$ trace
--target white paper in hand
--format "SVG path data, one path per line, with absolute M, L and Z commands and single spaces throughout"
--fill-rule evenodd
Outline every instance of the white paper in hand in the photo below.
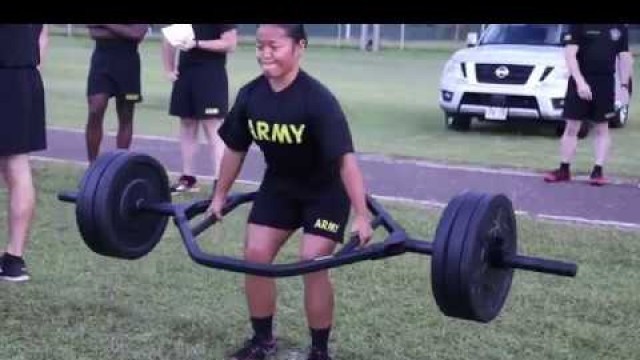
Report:
M 179 46 L 191 40 L 195 40 L 195 35 L 191 24 L 173 24 L 163 28 L 161 30 L 164 36 L 171 45 L 175 47 Z

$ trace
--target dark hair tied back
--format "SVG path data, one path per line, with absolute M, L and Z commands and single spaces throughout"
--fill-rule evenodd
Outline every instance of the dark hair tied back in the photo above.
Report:
M 291 38 L 297 43 L 303 42 L 302 43 L 305 48 L 308 42 L 307 37 L 306 31 L 304 25 L 305 24 L 272 24 L 279 27 L 285 30 L 286 35 Z

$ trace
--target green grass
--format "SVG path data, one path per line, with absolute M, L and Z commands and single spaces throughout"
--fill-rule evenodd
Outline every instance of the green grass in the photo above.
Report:
M 516 274 L 509 299 L 501 315 L 488 326 L 444 317 L 437 308 L 430 289 L 429 258 L 421 255 L 406 255 L 385 260 L 363 262 L 332 270 L 336 291 L 336 320 L 330 346 L 337 359 L 408 359 L 598 359 L 633 359 L 640 351 L 640 344 L 636 341 L 640 324 L 638 254 L 640 250 L 637 233 L 603 228 L 571 226 L 540 222 L 518 217 L 519 249 L 526 254 L 576 261 L 579 265 L 578 277 L 571 279 L 520 271 Z M 56 200 L 57 191 L 75 189 L 82 169 L 73 166 L 35 163 L 35 174 L 38 191 L 37 215 L 26 257 L 33 277 L 32 281 L 21 285 L 0 283 L 0 359 L 14 360 L 121 359 L 220 359 L 249 333 L 241 275 L 209 269 L 196 264 L 189 259 L 174 225 L 170 222 L 162 240 L 153 252 L 138 261 L 125 261 L 97 256 L 84 245 L 77 230 L 73 205 Z M 301 277 L 279 279 L 277 330 L 284 343 L 278 359 L 289 359 L 292 352 L 300 353 L 309 343 L 303 314 Z M 202 234 L 200 240 L 206 250 L 239 256 L 247 207 L 242 207 L 226 217 L 224 222 Z M 387 210 L 415 237 L 432 239 L 440 211 L 384 203 Z M 285 247 L 277 262 L 295 260 L 298 236 Z M 6 212 L 0 212 L 0 223 L 6 224 Z M 0 203 L 7 201 L 4 188 L 0 193 Z M 0 234 L 0 244 L 7 242 L 4 230 Z
M 311 74 L 318 77 L 338 95 L 348 116 L 358 151 L 423 158 L 436 161 L 537 169 L 547 169 L 558 162 L 559 141 L 551 128 L 517 128 L 475 123 L 470 133 L 456 133 L 445 129 L 442 113 L 438 106 L 438 84 L 441 70 L 452 49 L 451 44 L 434 46 L 428 49 L 396 50 L 391 49 L 376 53 L 361 52 L 353 49 L 337 49 L 321 45 L 308 48 L 303 65 Z M 47 93 L 49 125 L 79 129 L 83 128 L 86 117 L 86 101 L 84 95 L 92 42 L 81 36 L 71 38 L 52 36 L 48 61 L 44 71 Z M 144 41 L 141 50 L 143 61 L 143 94 L 145 101 L 138 107 L 135 127 L 136 133 L 177 137 L 178 131 L 177 120 L 167 114 L 171 84 L 163 76 L 158 41 Z M 613 130 L 612 148 L 606 170 L 612 175 L 635 176 L 640 172 L 640 152 L 636 151 L 640 136 L 640 106 L 637 95 L 633 100 L 630 122 L 626 128 Z M 254 51 L 251 45 L 243 45 L 228 59 L 232 99 L 240 86 L 258 74 Z M 589 170 L 593 160 L 591 137 L 580 142 L 575 163 L 578 170 Z M 107 130 L 114 131 L 116 122 L 112 104 L 107 115 Z

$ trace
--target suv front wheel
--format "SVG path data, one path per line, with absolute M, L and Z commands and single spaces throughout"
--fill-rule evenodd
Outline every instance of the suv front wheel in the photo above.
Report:
M 626 125 L 628 118 L 629 105 L 625 105 L 623 106 L 622 106 L 617 110 L 616 115 L 609 123 L 610 127 L 613 128 L 622 128 Z
M 467 115 L 449 113 L 445 113 L 444 120 L 445 120 L 445 124 L 447 128 L 459 131 L 465 131 L 469 130 L 471 123 L 471 116 Z

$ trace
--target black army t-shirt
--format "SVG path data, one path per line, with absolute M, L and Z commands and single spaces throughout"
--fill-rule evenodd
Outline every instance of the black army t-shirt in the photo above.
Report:
M 3 44 L 0 48 L 0 68 L 15 67 L 34 67 L 38 64 L 39 52 L 36 39 L 33 35 L 41 24 L 0 24 L 0 44 Z
M 346 118 L 336 98 L 325 86 L 302 70 L 300 70 L 295 80 L 282 91 L 274 92 L 264 76 L 260 76 L 240 89 L 234 105 L 219 132 L 221 137 L 230 149 L 246 152 L 254 141 L 263 152 L 267 167 L 265 179 L 278 179 L 281 186 L 288 186 L 292 192 L 319 189 L 340 180 L 338 160 L 343 154 L 354 151 L 351 135 Z
M 573 44 L 578 45 L 577 59 L 582 73 L 586 75 L 606 75 L 615 73 L 615 64 L 617 54 L 629 50 L 628 45 L 628 30 L 626 25 L 620 24 L 573 24 L 569 26 L 569 32 L 564 36 L 565 44 Z
M 220 65 L 221 67 L 226 65 L 226 53 L 222 52 L 214 52 L 197 48 L 195 48 L 188 51 L 180 53 L 179 65 L 181 66 L 205 63 L 209 64 L 214 63 Z M 220 39 L 223 33 L 236 28 L 236 24 L 192 24 L 192 25 L 194 31 L 195 39 L 200 41 L 205 40 L 216 40 Z

